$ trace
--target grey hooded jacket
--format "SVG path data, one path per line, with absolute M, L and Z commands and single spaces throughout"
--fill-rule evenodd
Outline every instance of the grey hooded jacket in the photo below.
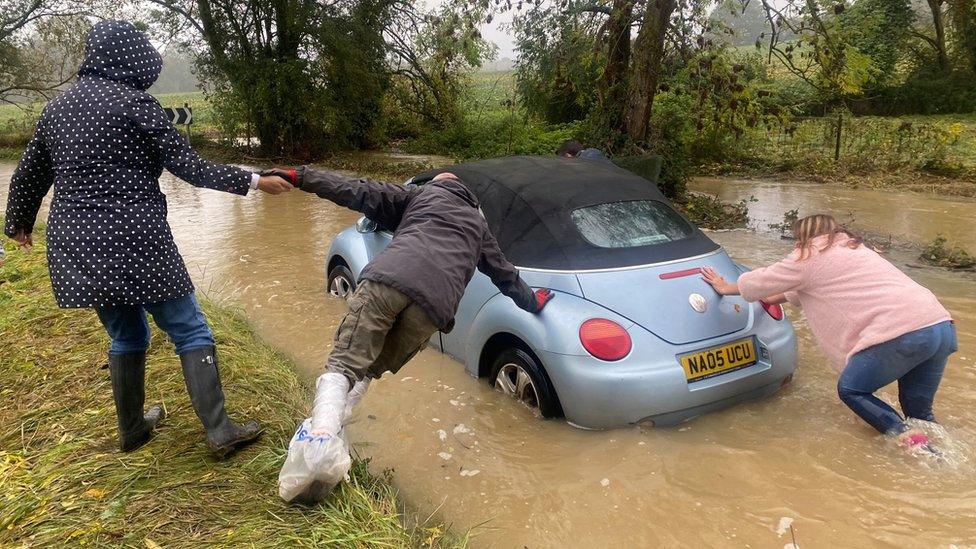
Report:
M 31 233 L 41 202 L 52 186 L 55 190 L 47 227 L 48 259 L 54 293 L 60 307 L 90 307 L 155 303 L 189 295 L 194 289 L 168 227 L 166 198 L 157 182 L 164 168 L 194 185 L 243 195 L 247 193 L 252 174 L 237 168 L 215 164 L 200 159 L 168 119 L 159 103 L 146 90 L 157 80 L 163 61 L 146 36 L 128 22 L 104 21 L 95 25 L 86 42 L 86 57 L 74 85 L 45 107 L 34 134 L 11 180 L 6 213 L 5 234 Z
M 441 179 L 416 188 L 362 179 L 349 178 L 335 172 L 304 167 L 298 170 L 299 188 L 362 213 L 383 227 L 395 230 L 391 244 L 364 268 L 360 278 L 389 285 L 406 295 L 426 311 L 435 325 L 445 332 L 450 332 L 460 299 L 476 268 L 486 274 L 499 289 L 522 309 L 534 313 L 538 310 L 534 292 L 520 277 L 517 269 L 506 260 L 480 211 L 477 198 L 462 182 L 452 179 Z

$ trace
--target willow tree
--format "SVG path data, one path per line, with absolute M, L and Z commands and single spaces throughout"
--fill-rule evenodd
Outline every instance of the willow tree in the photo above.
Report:
M 568 47 L 557 39 L 572 35 L 578 43 L 585 44 L 586 40 L 579 37 L 580 30 L 591 32 L 593 52 L 585 70 L 567 69 L 559 74 L 595 75 L 595 80 L 588 85 L 598 91 L 596 117 L 600 133 L 615 142 L 628 141 L 632 144 L 640 144 L 648 140 L 649 124 L 654 98 L 661 76 L 669 38 L 673 38 L 680 15 L 685 11 L 698 13 L 705 1 L 665 0 L 576 0 L 558 1 L 529 3 L 524 13 L 516 3 L 515 28 L 521 31 L 519 46 L 523 56 L 528 55 L 520 70 L 523 78 L 533 71 L 552 72 L 555 52 L 578 52 L 579 47 Z M 547 33 L 538 31 L 548 20 L 560 23 Z M 588 86 L 583 82 L 571 82 L 576 90 L 586 90 Z M 506 3 L 500 9 L 509 8 L 510 4 Z
M 0 103 L 20 103 L 38 99 L 48 99 L 75 76 L 81 55 L 88 24 L 81 16 L 85 11 L 85 6 L 80 3 L 56 0 L 0 0 Z
M 157 8 L 152 19 L 165 34 L 178 39 L 182 46 L 195 54 L 205 89 L 211 94 L 217 109 L 232 113 L 253 129 L 260 142 L 260 151 L 267 156 L 315 157 L 324 147 L 367 145 L 389 75 L 385 65 L 386 48 L 383 36 L 396 0 L 145 0 Z

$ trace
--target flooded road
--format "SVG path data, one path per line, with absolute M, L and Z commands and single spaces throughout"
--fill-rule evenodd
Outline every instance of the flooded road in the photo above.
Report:
M 972 251 L 976 249 L 976 227 L 972 224 L 976 215 L 976 199 L 959 197 L 902 193 L 888 190 L 868 189 L 853 189 L 816 183 L 792 182 L 779 182 L 703 177 L 693 179 L 689 184 L 689 189 L 714 195 L 725 201 L 733 202 L 754 197 L 757 201 L 749 203 L 749 213 L 752 226 L 767 230 L 769 224 L 782 222 L 784 213 L 798 207 L 800 217 L 827 211 L 843 222 L 868 229 L 877 234 L 892 236 L 899 240 L 928 243 L 942 233 L 952 244 Z
M 961 351 L 952 357 L 935 409 L 950 433 L 938 438 L 949 454 L 949 464 L 925 464 L 901 454 L 854 416 L 836 397 L 836 376 L 826 364 L 797 311 L 790 311 L 798 332 L 801 361 L 794 383 L 775 397 L 699 418 L 676 429 L 581 431 L 559 421 L 542 421 L 466 374 L 459 364 L 427 349 L 398 374 L 375 383 L 357 411 L 351 433 L 359 454 L 373 458 L 375 469 L 390 468 L 408 506 L 464 530 L 474 528 L 476 547 L 683 547 L 720 546 L 781 548 L 792 542 L 790 523 L 799 547 L 976 545 L 976 306 L 976 277 L 937 270 L 906 268 L 906 272 L 936 292 L 957 319 Z M 171 225 L 198 287 L 243 308 L 263 338 L 295 357 L 306 376 L 319 375 L 344 305 L 325 297 L 324 263 L 331 236 L 357 219 L 357 215 L 299 191 L 280 197 L 254 195 L 243 198 L 193 188 L 167 177 L 163 188 L 169 197 Z M 876 200 L 852 199 L 849 190 L 823 186 L 807 193 L 766 183 L 750 189 L 710 182 L 726 198 L 752 194 L 764 201 L 749 207 L 776 222 L 787 209 L 800 206 L 802 213 L 824 210 L 844 215 L 852 210 L 861 225 L 912 235 L 944 234 L 960 244 L 976 238 L 968 221 L 976 218 L 976 203 L 893 194 L 887 214 Z M 736 231 L 711 235 L 739 261 L 755 267 L 786 255 L 792 245 L 768 232 Z M 0 164 L 0 204 L 4 204 L 11 165 Z M 932 216 L 933 203 L 957 217 Z

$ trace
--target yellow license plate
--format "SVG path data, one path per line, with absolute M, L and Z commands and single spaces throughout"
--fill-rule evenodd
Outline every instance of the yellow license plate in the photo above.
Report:
M 688 382 L 698 381 L 752 365 L 757 361 L 753 338 L 749 338 L 718 347 L 694 352 L 680 357 L 680 361 L 683 367 Z

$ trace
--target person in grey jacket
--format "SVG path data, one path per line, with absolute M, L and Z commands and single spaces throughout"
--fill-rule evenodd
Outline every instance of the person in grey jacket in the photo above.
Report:
M 348 177 L 335 172 L 304 167 L 296 170 L 272 170 L 264 175 L 280 175 L 300 189 L 362 213 L 380 225 L 395 231 L 391 244 L 363 269 L 356 292 L 349 302 L 349 309 L 336 332 L 333 350 L 327 362 L 327 372 L 342 374 L 346 379 L 331 378 L 348 389 L 368 378 L 378 378 L 386 372 L 396 372 L 424 347 L 435 331 L 451 332 L 459 301 L 476 268 L 487 275 L 499 290 L 527 312 L 539 313 L 553 296 L 549 289 L 532 290 L 520 277 L 517 269 L 505 259 L 480 210 L 477 198 L 453 173 L 442 173 L 423 186 L 404 186 Z M 336 434 L 341 424 L 335 423 L 317 430 Z
M 228 419 L 217 366 L 214 338 L 194 296 L 194 288 L 167 223 L 167 202 L 157 182 L 164 169 L 196 186 L 245 196 L 253 188 L 275 195 L 293 188 L 279 177 L 262 177 L 236 167 L 215 164 L 201 159 L 172 125 L 157 100 L 147 92 L 162 71 L 162 58 L 145 35 L 128 22 L 103 20 L 94 26 L 86 41 L 86 56 L 75 83 L 44 108 L 35 132 L 11 180 L 4 232 L 23 248 L 30 249 L 36 217 L 44 196 L 54 187 L 47 229 L 47 256 L 54 295 L 61 308 L 93 308 L 112 340 L 108 359 L 121 451 L 133 451 L 148 442 L 164 414 L 161 405 L 144 410 L 146 353 L 151 340 L 147 312 L 170 337 L 180 357 L 186 385 L 193 406 L 206 431 L 206 442 L 216 457 L 223 457 L 258 438 L 261 428 L 256 420 L 240 425 Z

